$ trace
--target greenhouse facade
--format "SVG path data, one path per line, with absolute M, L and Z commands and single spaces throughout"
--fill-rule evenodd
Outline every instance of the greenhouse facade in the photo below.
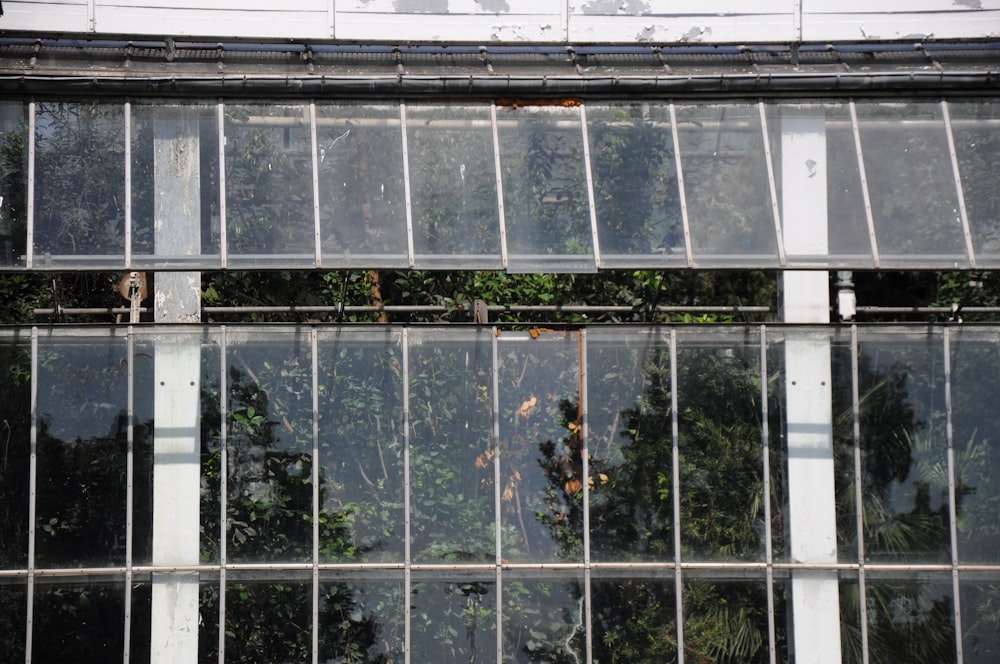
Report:
M 1000 268 L 1000 2 L 926 2 L 904 13 L 880 3 L 773 0 L 740 14 L 713 0 L 696 13 L 673 2 L 303 0 L 275 8 L 260 2 L 7 2 L 0 14 L 0 278 L 75 273 L 98 281 L 111 272 L 124 300 L 110 323 L 81 322 L 94 311 L 54 303 L 31 324 L 0 326 L 0 632 L 0 661 L 303 662 L 994 662 L 1000 655 L 1000 455 L 996 436 L 1000 325 L 962 320 L 970 309 L 957 302 L 941 323 L 857 323 L 852 272 L 952 270 L 974 276 Z M 544 302 L 412 301 L 399 312 L 445 310 L 462 318 L 453 323 L 351 323 L 347 275 L 338 299 L 319 306 L 286 306 L 302 322 L 257 325 L 240 318 L 267 306 L 207 307 L 208 273 L 336 274 L 378 270 L 608 276 L 623 272 L 730 271 L 742 280 L 776 272 L 781 292 L 774 315 L 760 323 L 657 323 L 657 302 L 620 304 L 643 323 L 587 322 L 603 305 L 580 305 L 572 325 Z

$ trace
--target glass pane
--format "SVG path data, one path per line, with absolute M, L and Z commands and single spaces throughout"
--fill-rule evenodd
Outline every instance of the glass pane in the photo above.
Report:
M 457 663 L 475 662 L 481 664 L 496 662 L 497 643 L 496 630 L 496 576 L 484 577 L 471 576 L 450 581 L 415 579 L 411 589 L 412 633 L 412 662 Z
M 997 435 L 998 425 L 995 391 L 1000 368 L 1000 338 L 992 334 L 979 335 L 963 332 L 953 336 L 951 386 L 953 439 L 956 474 L 956 502 L 959 561 L 971 563 L 1000 563 L 1000 483 L 1000 439 Z
M 501 515 L 502 557 L 511 562 L 533 562 L 582 561 L 583 488 L 581 446 L 582 440 L 579 383 L 579 334 L 575 332 L 536 332 L 537 339 L 526 333 L 505 333 L 499 338 L 500 352 L 499 383 Z
M 686 251 L 668 105 L 648 103 L 611 104 L 590 103 L 586 107 L 602 267 L 651 266 L 662 264 L 686 264 Z
M 411 550 L 415 562 L 495 562 L 496 534 L 494 464 L 495 448 L 492 440 L 493 408 L 492 372 L 492 336 L 489 332 L 453 333 L 446 339 L 435 340 L 440 334 L 422 334 L 416 331 L 411 335 L 410 366 L 410 390 Z
M 960 587 L 962 635 L 963 639 L 963 663 L 968 664 L 992 664 L 1000 660 L 1000 612 L 997 608 L 1000 604 L 1000 581 L 995 579 L 991 581 L 963 580 Z
M 942 346 L 940 338 L 916 337 L 909 339 L 880 337 L 873 333 L 861 335 L 858 361 L 862 466 L 862 483 L 865 555 L 868 560 L 883 562 L 944 562 L 950 560 L 950 536 L 947 516 L 949 512 Z
M 310 348 L 306 331 L 294 335 L 231 334 L 227 348 L 228 400 L 228 555 L 231 562 L 276 561 L 307 561 L 312 559 L 312 465 L 313 429 Z
M 5 102 L 0 102 L 0 267 L 24 265 L 26 250 L 27 226 L 27 182 L 28 130 L 27 105 L 22 102 Z
M 855 446 L 854 426 L 855 410 L 853 392 L 852 352 L 850 333 L 842 331 L 835 335 L 831 348 L 831 379 L 835 482 L 837 534 L 837 553 L 839 562 L 857 562 L 864 558 L 863 546 L 859 549 L 857 533 L 856 497 Z M 882 403 L 877 400 L 873 406 L 876 412 L 881 408 Z M 865 409 L 869 408 L 870 399 L 863 404 Z
M 956 650 L 952 585 L 949 577 L 942 575 L 935 581 L 883 580 L 870 577 L 866 586 L 866 614 L 868 622 L 869 662 L 939 662 L 943 664 L 956 661 Z
M 29 341 L 25 335 L 21 338 L 5 336 L 0 342 L 0 445 L 3 451 L 3 461 L 0 465 L 0 569 L 26 569 L 28 565 L 29 483 L 31 413 L 31 362 Z
M 593 602 L 591 624 L 600 627 L 593 639 L 593 662 L 673 662 L 678 660 L 675 582 L 673 578 L 614 577 L 596 572 L 590 585 Z
M 35 562 L 36 567 L 94 567 L 125 564 L 126 520 L 127 376 L 127 355 L 125 339 L 106 335 L 102 337 L 58 339 L 51 337 L 39 339 L 37 415 L 38 421 L 37 487 Z
M 25 662 L 26 636 L 27 585 L 25 579 L 9 580 L 0 581 L 0 632 L 6 636 L 0 642 L 0 661 L 7 662 Z
M 51 255 L 66 255 L 95 258 L 121 263 L 124 256 L 125 188 L 125 138 L 123 105 L 117 102 L 36 102 L 34 222 L 34 248 L 36 267 L 44 266 Z
M 841 658 L 842 664 L 860 664 L 863 660 L 863 647 L 861 630 L 860 597 L 860 589 L 856 572 L 849 572 L 841 579 L 839 585 Z
M 996 267 L 1000 262 L 1000 190 L 997 164 L 1000 153 L 1000 104 L 994 101 L 970 102 L 952 102 L 948 104 L 964 196 L 977 263 L 981 267 Z
M 273 262 L 313 266 L 315 257 L 315 223 L 312 181 L 312 147 L 308 104 L 228 104 L 225 110 L 225 155 L 227 248 L 230 265 L 260 266 Z M 280 254 L 280 260 L 269 258 Z
M 125 608 L 124 599 L 125 584 L 121 577 L 108 577 L 100 582 L 73 584 L 55 581 L 36 586 L 34 592 L 32 661 L 45 662 L 113 662 L 122 660 L 125 640 L 124 627 Z
M 546 577 L 524 573 L 509 573 L 504 576 L 503 595 L 503 646 L 504 660 L 524 664 L 540 662 L 586 662 L 586 621 L 583 581 L 572 576 Z
M 745 581 L 729 580 L 725 581 L 691 580 L 684 585 L 683 598 L 685 661 L 709 661 L 763 664 L 769 661 L 768 614 L 768 598 L 764 581 L 749 580 Z M 776 631 L 784 632 L 784 622 L 775 619 Z M 775 634 L 778 640 L 783 641 L 783 634 Z M 785 661 L 780 655 L 777 661 Z
M 500 237 L 494 149 L 489 107 L 485 105 L 407 105 L 407 138 L 415 252 L 417 267 L 443 266 L 482 269 L 500 268 Z
M 407 266 L 408 257 L 403 170 L 402 137 L 399 106 L 395 104 L 317 104 L 317 128 L 322 250 L 325 263 L 347 266 Z
M 404 511 L 403 452 L 404 443 L 402 394 L 403 390 L 402 355 L 399 333 L 390 331 L 359 334 L 345 331 L 320 334 L 319 344 L 319 425 L 321 476 L 320 497 L 321 505 L 320 558 L 325 561 L 403 561 Z
M 311 584 L 293 581 L 273 582 L 248 580 L 227 583 L 225 620 L 226 624 L 225 659 L 226 663 L 255 664 L 262 662 L 312 662 L 312 591 Z
M 217 106 L 171 103 L 132 105 L 132 242 L 133 264 L 166 265 L 189 264 L 203 266 L 218 264 L 220 232 L 218 124 Z
M 786 402 L 786 361 L 795 362 L 795 358 L 786 356 L 786 341 L 779 330 L 767 331 L 767 368 L 768 447 L 772 556 L 775 561 L 788 559 L 791 546 L 790 538 L 791 520 L 789 482 L 788 421 L 789 414 Z M 825 346 L 826 339 L 813 337 L 806 340 L 807 353 L 815 353 L 815 345 Z M 796 453 L 799 457 L 812 451 L 807 449 Z M 802 446 L 813 445 L 811 439 Z
M 132 364 L 134 385 L 133 408 L 133 533 L 132 552 L 134 564 L 140 565 L 152 563 L 153 537 L 153 493 L 154 471 L 153 462 L 154 440 L 155 356 L 157 343 L 147 337 L 137 339 L 133 346 Z M 199 491 L 201 486 L 189 487 L 189 490 Z
M 694 258 L 698 264 L 777 264 L 777 246 L 759 110 L 756 106 L 722 105 L 716 106 L 678 106 L 677 116 L 684 182 Z
M 910 265 L 917 259 L 921 264 L 939 264 L 952 267 L 968 266 L 965 244 L 945 127 L 940 105 L 923 103 L 863 103 L 857 105 L 861 142 L 880 258 L 884 264 Z
M 217 578 L 209 581 L 204 580 L 205 574 L 200 586 L 199 599 L 198 632 L 198 664 L 217 664 L 219 660 L 218 653 L 219 647 L 219 607 L 220 585 Z
M 677 359 L 680 462 L 681 546 L 686 559 L 703 560 L 735 559 L 763 560 L 765 548 L 765 520 L 762 491 L 763 485 L 762 423 L 759 347 L 752 338 L 744 341 L 738 338 L 708 342 L 686 336 L 678 341 Z
M 592 330 L 587 337 L 588 444 L 590 481 L 590 546 L 593 559 L 599 561 L 633 560 L 674 561 L 673 472 L 670 365 L 669 348 L 665 338 L 655 332 L 615 330 Z
M 318 661 L 323 662 L 404 662 L 404 610 L 402 584 L 370 581 L 338 582 L 323 580 L 319 588 Z
M 511 269 L 527 271 L 560 270 L 591 270 L 595 268 L 579 109 L 554 106 L 509 107 L 497 108 L 507 245 Z

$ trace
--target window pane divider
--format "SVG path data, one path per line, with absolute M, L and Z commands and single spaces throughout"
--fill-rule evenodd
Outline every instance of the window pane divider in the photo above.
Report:
M 688 267 L 694 267 L 694 263 L 689 218 L 686 197 L 686 190 L 679 136 L 675 104 L 671 101 L 668 108 L 669 112 L 671 134 L 673 146 L 678 193 L 681 215 L 685 246 L 686 263 Z
M 951 341 L 951 329 L 945 327 L 942 342 L 944 378 L 944 393 L 946 417 L 945 427 L 946 431 L 947 453 L 946 459 L 948 483 L 949 525 L 951 560 L 951 576 L 953 596 L 952 604 L 954 624 L 957 664 L 963 664 L 964 660 L 962 623 L 960 593 L 960 580 L 958 571 L 959 557 L 957 522 L 958 518 L 956 500 L 956 472 L 954 442 L 952 387 Z M 949 140 L 951 135 L 949 126 Z
M 765 103 L 762 98 L 758 102 L 758 108 L 762 134 L 762 143 L 766 165 L 770 201 L 773 218 L 774 229 L 780 266 L 784 268 L 787 264 L 781 221 L 781 212 L 778 200 L 774 171 L 773 157 L 771 150 Z
M 854 99 L 850 99 L 848 103 L 856 151 L 861 187 L 872 254 L 874 268 L 878 269 L 880 265 L 880 259 L 872 207 L 859 126 L 856 104 Z
M 685 656 L 683 617 L 683 586 L 681 528 L 680 519 L 680 465 L 678 399 L 677 344 L 676 329 L 671 328 L 669 339 L 670 387 L 671 410 L 672 470 L 671 482 L 672 486 L 673 536 L 674 556 L 673 571 L 675 591 L 675 619 L 676 623 L 678 664 L 684 664 Z M 673 107 L 671 103 L 671 123 L 674 130 L 675 152 L 679 157 L 679 151 L 676 151 L 676 125 L 674 121 Z M 687 242 L 688 254 L 690 259 L 690 243 Z M 685 215 L 685 234 L 687 232 Z
M 406 106 L 405 102 L 399 101 L 402 159 L 405 215 L 406 225 L 407 246 L 408 266 L 412 269 L 415 265 L 415 253 L 413 223 L 412 200 L 408 147 Z
M 855 509 L 855 517 L 859 596 L 858 616 L 861 636 L 862 664 L 869 664 L 869 642 L 867 618 L 867 598 L 863 517 L 864 510 L 862 480 L 862 464 L 860 422 L 859 347 L 857 324 L 851 326 L 851 378 L 853 422 L 853 446 Z M 853 121 L 856 139 L 857 139 L 857 122 Z M 852 121 L 856 119 L 852 102 Z
M 971 269 L 977 269 L 974 245 L 972 238 L 966 202 L 963 189 L 952 124 L 948 102 L 943 100 L 940 103 L 945 127 L 952 170 L 956 188 L 959 211 L 968 256 Z
M 766 582 L 769 652 L 770 664 L 776 664 L 776 650 L 773 563 L 772 530 L 770 490 L 770 465 L 768 393 L 769 389 L 767 355 L 767 338 L 765 325 L 759 326 L 759 360 L 758 375 L 760 382 L 762 462 L 762 486 L 765 527 L 764 532 L 765 544 Z M 765 144 L 767 141 L 767 130 L 764 126 Z M 774 182 L 771 178 L 772 194 L 774 193 Z M 763 123 L 763 105 L 761 105 L 761 114 Z M 781 238 L 779 233 L 779 246 Z

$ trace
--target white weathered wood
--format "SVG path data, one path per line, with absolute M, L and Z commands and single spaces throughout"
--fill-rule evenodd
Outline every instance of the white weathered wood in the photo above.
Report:
M 994 38 L 1000 35 L 1000 0 L 916 0 L 902 4 L 891 0 L 872 1 L 858 0 L 810 0 L 803 3 L 802 38 L 806 41 L 860 41 Z
M 475 43 L 502 42 L 563 42 L 567 39 L 559 15 L 503 16 L 501 20 L 493 15 L 384 14 L 374 16 L 365 13 L 336 13 L 336 38 L 353 41 L 366 40 L 378 41 Z
M 8 0 L 4 4 L 4 16 L 0 18 L 0 29 L 6 31 L 13 30 L 36 31 L 59 31 L 85 33 L 91 30 L 88 24 L 88 0 L 55 0 L 43 2 L 20 0 Z
M 244 7 L 232 0 L 215 0 L 210 7 L 192 7 L 192 0 L 140 0 L 131 2 L 98 0 L 95 7 L 95 30 L 101 33 L 124 34 L 148 34 L 182 36 L 204 36 L 242 38 L 268 38 L 329 39 L 333 36 L 326 0 L 301 0 L 285 3 L 267 3 L 260 0 L 248 0 Z
M 571 14 L 569 18 L 568 36 L 571 43 L 669 43 L 673 44 L 706 43 L 788 42 L 794 40 L 795 30 L 794 16 L 790 13 L 727 15 L 689 12 L 675 15 L 654 14 L 637 16 L 617 15 Z

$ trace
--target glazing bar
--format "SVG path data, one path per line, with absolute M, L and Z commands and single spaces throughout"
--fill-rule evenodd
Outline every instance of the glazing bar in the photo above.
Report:
M 413 229 L 412 199 L 408 152 L 406 109 L 406 104 L 402 99 L 399 103 L 400 111 L 400 128 L 401 134 L 405 215 L 406 219 L 408 264 L 411 269 L 415 266 L 415 255 Z
M 320 597 L 319 574 L 319 527 L 321 514 L 319 485 L 320 481 L 319 416 L 319 406 L 318 331 L 314 327 L 310 331 L 311 357 L 312 423 L 312 470 L 311 474 L 312 492 L 312 619 L 311 627 L 312 649 L 312 664 L 319 664 L 319 611 Z M 311 103 L 311 117 L 315 119 L 315 106 Z M 313 134 L 315 139 L 315 128 Z
M 409 382 L 409 328 L 403 328 L 401 341 L 402 349 L 403 411 L 403 489 L 404 511 L 404 595 L 406 599 L 404 605 L 404 664 L 409 664 L 411 660 L 412 622 L 412 560 L 411 537 L 410 453 Z
M 226 196 L 226 146 L 225 123 L 225 108 L 221 98 L 217 105 L 217 123 L 219 151 L 219 164 L 218 168 L 219 174 L 219 220 L 220 264 L 223 269 L 228 267 L 227 213 Z M 220 625 L 220 636 L 224 631 Z M 220 658 L 222 653 L 220 648 Z
M 220 501 L 219 579 L 218 658 L 219 664 L 225 664 L 226 582 L 228 521 L 227 517 L 228 471 L 228 400 L 229 390 L 227 381 L 228 369 L 227 331 L 224 325 L 220 327 L 220 450 Z M 220 102 L 220 126 L 222 119 Z M 223 170 L 220 166 L 220 177 Z
M 314 263 L 317 268 L 322 267 L 321 230 L 320 208 L 319 201 L 319 175 L 318 146 L 316 112 L 315 100 L 310 100 L 309 107 L 311 154 L 312 188 L 313 200 L 314 230 Z
M 35 192 L 35 166 L 36 142 L 35 138 L 36 128 L 36 103 L 33 99 L 28 105 L 28 138 L 27 189 L 26 214 L 27 218 L 26 255 L 26 268 L 31 269 L 33 265 Z
M 124 258 L 124 266 L 126 270 L 131 270 L 132 260 L 132 179 L 131 138 L 132 126 L 131 103 L 127 100 L 124 104 L 124 129 L 125 133 L 124 154 L 125 199 Z M 128 632 L 126 632 L 126 643 L 128 640 Z
M 126 528 L 125 551 L 124 629 L 123 661 L 128 664 L 131 650 L 131 613 L 132 595 L 134 532 L 133 514 L 134 508 L 134 397 L 135 387 L 134 364 L 134 327 L 129 324 L 126 337 L 127 385 L 126 426 Z M 128 109 L 125 116 L 128 117 Z
M 502 569 L 503 561 L 502 557 L 501 518 L 501 474 L 500 459 L 502 452 L 500 444 L 499 362 L 498 337 L 500 333 L 499 328 L 493 327 L 490 337 L 492 353 L 492 433 L 494 482 L 495 538 L 495 571 L 497 592 L 496 597 L 496 662 L 503 662 L 503 604 Z M 491 107 L 495 119 L 495 104 Z
M 867 605 L 864 546 L 862 467 L 860 421 L 859 354 L 858 332 L 857 325 L 851 325 L 851 358 L 854 470 L 855 510 L 858 565 L 859 600 L 859 618 L 861 634 L 862 656 L 862 664 L 869 664 L 869 650 L 867 616 Z
M 678 664 L 684 664 L 683 587 L 680 508 L 680 462 L 679 439 L 678 398 L 677 345 L 676 330 L 671 328 L 669 340 L 671 410 L 672 466 L 673 531 L 674 539 L 674 572 L 675 590 Z M 671 114 L 673 109 L 671 104 Z
M 583 328 L 578 332 L 579 356 L 579 389 L 581 409 L 581 449 L 582 477 L 586 479 L 582 482 L 583 502 L 583 540 L 584 562 L 584 617 L 586 662 L 593 660 L 592 636 L 592 616 L 593 612 L 592 593 L 590 537 L 590 486 L 591 478 L 589 464 L 589 431 L 588 408 L 589 400 L 587 362 L 587 331 Z
M 30 396 L 31 406 L 30 423 L 29 484 L 28 527 L 28 544 L 26 605 L 25 663 L 31 664 L 32 658 L 33 626 L 33 614 L 35 575 L 36 506 L 37 500 L 37 456 L 38 434 L 38 328 L 31 327 L 31 392 Z
M 880 260 L 876 233 L 865 165 L 855 100 L 851 99 L 849 103 L 852 130 L 854 137 L 863 198 L 870 241 L 872 251 L 873 265 L 877 270 L 880 266 Z
M 583 155 L 587 187 L 588 205 L 591 228 L 593 251 L 596 265 L 599 269 L 602 265 L 601 252 L 598 229 L 596 206 L 590 149 L 589 134 L 585 104 L 580 104 L 579 108 L 583 145 Z M 589 641 L 589 630 L 588 632 L 588 643 Z
M 762 133 L 762 137 L 769 187 L 769 191 L 780 266 L 785 267 L 787 263 L 782 228 L 780 207 L 778 201 L 777 187 L 775 180 L 774 167 L 770 143 L 765 104 L 763 100 L 758 100 L 758 107 Z
M 505 215 L 502 177 L 496 104 L 494 100 L 490 105 L 492 135 L 493 139 L 494 163 L 496 179 L 497 199 L 500 231 L 501 265 L 506 270 L 509 266 L 509 261 Z
M 970 229 L 968 214 L 955 143 L 948 102 L 943 100 L 940 102 L 945 126 L 950 158 L 959 207 L 960 218 L 971 268 L 975 270 L 976 264 L 975 252 Z
M 959 557 L 958 545 L 956 493 L 956 473 L 953 426 L 952 377 L 951 352 L 951 329 L 946 327 L 943 336 L 943 362 L 945 383 L 944 390 L 946 417 L 947 461 L 949 508 L 949 523 L 951 550 L 951 571 L 953 594 L 953 615 L 955 630 L 957 664 L 963 664 L 964 660 L 962 623 L 960 593 L 960 582 L 958 570 Z
M 689 268 L 694 266 L 691 236 L 686 198 L 686 191 L 680 146 L 679 133 L 677 126 L 675 103 L 669 102 L 669 114 L 678 190 L 687 264 Z
M 772 531 L 770 489 L 770 459 L 768 413 L 768 385 L 767 342 L 765 325 L 759 327 L 759 371 L 762 426 L 761 427 L 763 478 L 763 505 L 765 521 L 765 542 L 766 580 L 769 651 L 770 664 L 776 664 L 776 653 L 773 566 Z M 767 133 L 765 128 L 765 142 Z

